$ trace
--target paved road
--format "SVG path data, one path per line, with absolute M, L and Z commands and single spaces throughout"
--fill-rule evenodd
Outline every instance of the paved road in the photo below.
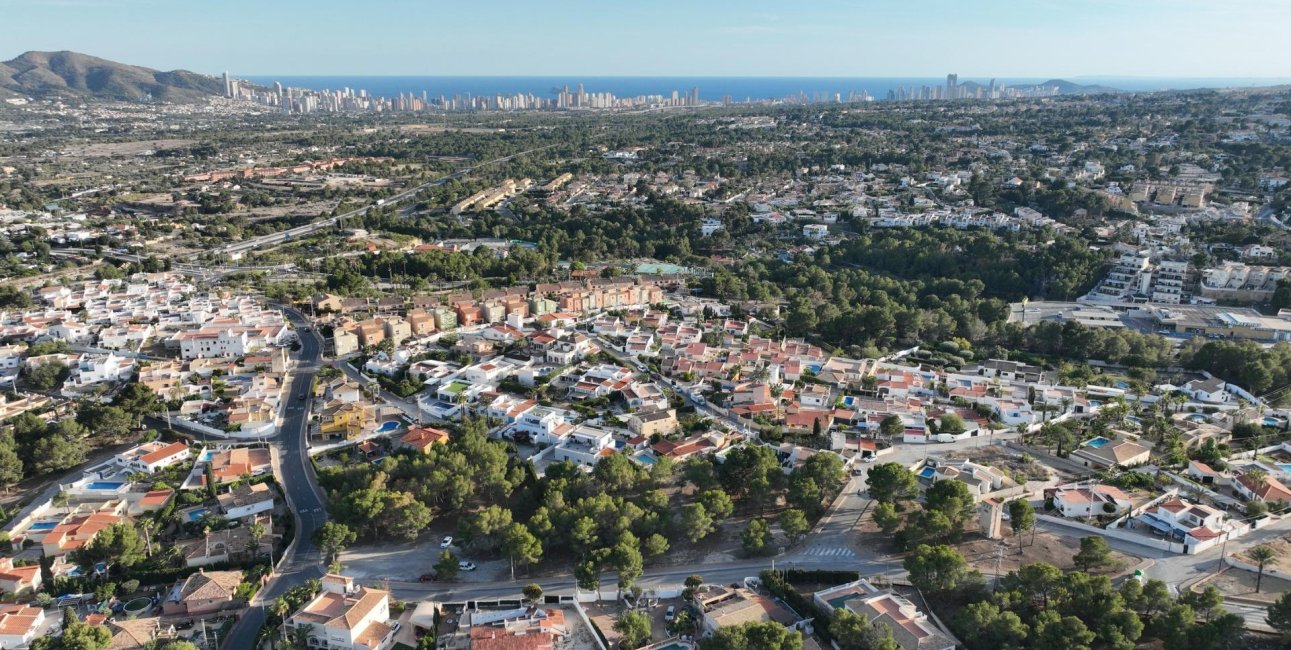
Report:
M 1244 603 L 1238 603 L 1230 601 L 1226 601 L 1223 606 L 1226 610 L 1243 618 L 1245 622 L 1245 627 L 1249 630 L 1261 632 L 1272 632 L 1276 631 L 1267 623 L 1267 606 L 1261 606 Z
M 288 405 L 280 432 L 274 442 L 278 458 L 275 473 L 286 494 L 288 506 L 296 517 L 296 539 L 271 582 L 263 589 L 231 630 L 221 647 L 233 650 L 251 648 L 266 619 L 264 604 L 312 578 L 320 578 L 324 573 L 321 554 L 312 541 L 313 532 L 324 523 L 327 517 L 321 492 L 317 485 L 307 452 L 308 418 L 304 400 L 299 400 L 298 396 L 308 391 L 319 366 L 323 344 L 315 330 L 300 335 L 301 349 L 297 357 L 297 366 L 287 395 Z M 309 322 L 295 309 L 284 309 L 285 313 L 298 329 Z
M 507 580 L 475 583 L 424 583 L 369 580 L 365 582 L 377 586 L 388 585 L 395 597 L 403 600 L 414 601 L 430 598 L 439 602 L 459 602 L 518 598 L 524 585 L 535 581 L 543 586 L 545 593 L 552 595 L 572 595 L 576 589 L 576 583 L 572 575 L 564 574 L 552 577 L 530 578 L 521 575 L 514 581 Z M 711 584 L 727 584 L 739 582 L 745 577 L 757 576 L 758 572 L 771 566 L 772 560 L 767 558 L 650 569 L 634 583 L 644 589 L 677 586 L 688 576 L 698 574 Z M 774 559 L 776 569 L 802 568 L 807 569 L 854 569 L 871 576 L 878 574 L 895 575 L 905 574 L 898 564 L 850 561 L 844 562 L 828 558 L 791 557 Z M 601 593 L 606 596 L 616 591 L 617 577 L 612 571 L 601 575 Z

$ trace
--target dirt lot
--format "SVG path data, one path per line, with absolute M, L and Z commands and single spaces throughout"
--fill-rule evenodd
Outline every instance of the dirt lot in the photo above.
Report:
M 1213 585 L 1226 596 L 1234 596 L 1269 602 L 1276 601 L 1282 594 L 1291 589 L 1291 582 L 1267 576 L 1263 578 L 1260 593 L 1255 592 L 1257 577 L 1255 573 L 1240 569 L 1230 568 L 1222 573 L 1204 582 L 1198 588 L 1208 585 Z
M 1271 547 L 1276 553 L 1276 557 L 1265 565 L 1266 569 L 1272 569 L 1282 571 L 1291 572 L 1291 541 L 1286 537 L 1272 540 L 1262 545 Z M 1250 549 L 1246 549 L 1241 553 L 1236 554 L 1237 559 L 1243 562 L 1254 565 L 1257 564 L 1246 555 Z
M 1023 536 L 1022 552 L 1019 556 L 1017 541 L 1010 535 L 1004 540 L 1009 547 L 1004 550 L 1000 570 L 1002 574 L 1015 570 L 1026 564 L 1045 562 L 1066 570 L 1075 568 L 1071 558 L 1079 551 L 1079 539 L 1072 537 L 1062 537 L 1038 531 L 1033 542 L 1029 533 Z M 987 576 L 995 575 L 999 541 L 986 539 L 973 534 L 968 540 L 958 545 L 958 549 L 972 566 Z M 1116 575 L 1128 570 L 1138 562 L 1139 558 L 1113 550 L 1111 554 L 1113 565 L 1094 574 Z
M 162 150 L 191 146 L 196 141 L 177 139 L 161 139 L 159 140 L 146 140 L 116 143 L 102 143 L 72 146 L 67 149 L 68 153 L 73 156 L 92 157 L 127 156 L 138 155 L 149 150 Z
M 1025 459 L 1021 453 L 1010 451 L 997 447 L 981 447 L 949 452 L 943 457 L 948 460 L 955 460 L 964 459 L 981 464 L 993 466 L 1006 471 L 1012 476 L 1019 475 L 1025 476 L 1027 481 L 1048 481 L 1056 471 L 1032 459 Z
M 618 647 L 620 636 L 613 628 L 616 617 L 625 609 L 621 602 L 602 601 L 585 605 L 585 609 L 591 622 L 598 627 L 605 636 L 611 648 Z M 672 605 L 680 612 L 684 603 L 678 598 L 673 599 L 660 599 L 657 605 L 647 610 L 651 617 L 652 643 L 660 642 L 670 638 L 664 618 L 667 608 Z
M 1005 538 L 1002 542 L 1006 544 L 1000 571 L 1004 574 L 1026 564 L 1041 562 L 1052 564 L 1064 570 L 1075 568 L 1071 558 L 1079 551 L 1079 538 L 1059 536 L 1037 530 L 1034 539 L 1030 533 L 1023 536 L 1022 555 L 1019 554 L 1017 541 L 1013 537 L 1006 521 L 1004 525 Z M 993 576 L 996 570 L 997 548 L 1002 540 L 990 540 L 980 534 L 975 521 L 971 520 L 967 523 L 964 540 L 955 547 L 968 560 L 969 564 L 987 576 Z M 878 529 L 868 511 L 861 519 L 855 529 L 854 547 L 882 551 L 894 559 L 900 558 L 903 554 L 893 552 L 891 538 Z M 1120 567 L 1094 573 L 1117 574 L 1135 565 L 1141 559 L 1112 549 L 1111 558 Z

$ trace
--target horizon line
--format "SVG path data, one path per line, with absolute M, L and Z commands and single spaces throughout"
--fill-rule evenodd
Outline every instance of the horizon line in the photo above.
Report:
M 695 74 L 673 73 L 639 74 L 606 74 L 554 73 L 532 74 L 461 73 L 447 74 L 419 73 L 383 74 L 365 73 L 236 73 L 224 71 L 235 77 L 356 77 L 379 78 L 420 77 L 455 78 L 540 78 L 563 77 L 606 78 L 638 78 L 642 79 L 661 78 L 726 79 L 942 79 L 947 74 L 956 74 L 959 78 L 978 79 L 1044 79 L 1061 80 L 1084 79 L 1109 80 L 1121 79 L 1130 80 L 1232 80 L 1255 81 L 1291 81 L 1291 76 L 1249 76 L 1227 75 L 1181 76 L 1147 75 L 1107 75 L 1084 73 L 1077 75 L 976 75 L 950 72 L 936 75 L 872 75 L 868 76 L 848 75 L 817 75 Z

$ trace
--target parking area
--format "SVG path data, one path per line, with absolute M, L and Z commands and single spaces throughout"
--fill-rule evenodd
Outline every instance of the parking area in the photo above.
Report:
M 445 525 L 441 531 L 433 527 L 431 531 L 412 542 L 397 544 L 385 542 L 379 544 L 355 546 L 344 551 L 340 558 L 346 573 L 361 581 L 368 580 L 389 580 L 395 582 L 416 582 L 421 574 L 434 573 L 434 566 L 440 559 L 443 549 L 439 546 L 443 536 L 455 532 Z M 472 557 L 459 546 L 455 544 L 450 548 L 460 559 L 474 563 L 478 567 L 473 571 L 459 571 L 455 581 L 460 583 L 489 582 L 510 577 L 510 564 L 505 560 L 483 560 Z

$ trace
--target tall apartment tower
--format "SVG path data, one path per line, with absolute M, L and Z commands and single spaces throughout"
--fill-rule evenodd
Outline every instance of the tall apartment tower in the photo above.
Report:
M 944 99 L 954 99 L 958 97 L 957 73 L 952 73 L 947 75 L 946 88 Z
M 230 76 L 227 70 L 223 74 L 223 78 L 225 90 L 225 97 L 233 97 L 232 88 Z

